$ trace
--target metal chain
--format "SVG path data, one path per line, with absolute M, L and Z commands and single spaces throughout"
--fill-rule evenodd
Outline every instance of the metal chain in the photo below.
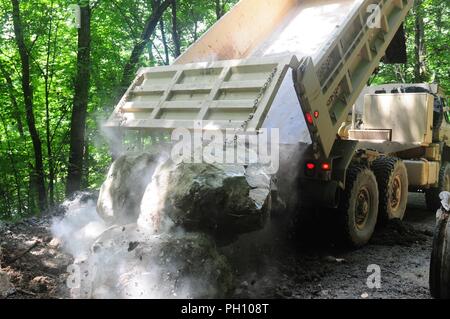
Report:
M 279 68 L 275 67 L 264 84 L 261 88 L 258 94 L 253 103 L 252 109 L 251 112 L 248 117 L 242 124 L 240 127 L 239 131 L 240 131 L 244 132 L 248 127 L 249 122 L 254 118 L 255 114 L 260 103 L 266 91 L 271 84 Z M 237 143 L 237 132 L 234 137 L 234 143 Z
M 253 105 L 252 110 L 247 120 L 245 120 L 241 126 L 241 129 L 245 131 L 246 130 L 249 123 L 254 117 L 254 116 L 263 96 L 273 80 L 277 71 L 277 67 L 275 67 L 271 73 L 255 99 Z

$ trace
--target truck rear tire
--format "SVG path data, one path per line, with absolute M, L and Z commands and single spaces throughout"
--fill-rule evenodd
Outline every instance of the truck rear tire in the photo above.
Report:
M 439 180 L 437 188 L 431 188 L 425 191 L 425 196 L 427 209 L 433 212 L 435 212 L 439 209 L 441 205 L 439 195 L 441 192 L 446 191 L 450 192 L 450 165 L 448 162 L 444 162 L 440 170 L 439 175 Z
M 398 219 L 402 220 L 405 214 L 408 197 L 408 179 L 406 167 L 402 160 L 394 157 L 381 157 L 373 162 L 372 168 L 376 177 L 379 191 L 379 206 L 378 217 L 380 222 L 385 223 L 390 220 L 394 219 Z
M 339 208 L 339 215 L 342 233 L 345 244 L 356 248 L 361 247 L 368 243 L 372 236 L 377 222 L 379 194 L 376 178 L 372 171 L 365 167 L 357 165 L 353 165 L 348 168 L 346 187 Z
M 450 299 L 450 222 L 448 217 L 439 220 L 437 225 L 433 242 L 433 247 L 430 264 L 430 273 L 429 278 L 430 292 L 433 298 L 442 299 Z

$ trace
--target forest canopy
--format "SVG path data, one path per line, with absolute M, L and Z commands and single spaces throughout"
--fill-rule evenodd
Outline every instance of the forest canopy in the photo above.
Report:
M 0 37 L 0 128 L 0 219 L 16 219 L 40 213 L 60 202 L 67 196 L 79 190 L 99 188 L 111 162 L 111 155 L 100 131 L 100 124 L 109 114 L 132 80 L 138 67 L 169 64 L 233 6 L 236 0 L 130 0 L 0 0 L 0 22 L 2 30 Z M 417 0 L 405 23 L 408 59 L 407 64 L 381 65 L 371 83 L 416 82 L 439 83 L 448 94 L 450 87 L 450 56 L 449 52 L 450 2 L 439 0 Z M 78 7 L 80 20 L 74 18 Z

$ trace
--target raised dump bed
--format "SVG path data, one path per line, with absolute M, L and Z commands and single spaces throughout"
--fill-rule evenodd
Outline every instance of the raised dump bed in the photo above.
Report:
M 299 58 L 306 56 L 318 56 L 328 40 L 332 40 L 334 34 L 345 22 L 357 7 L 362 5 L 364 1 L 357 0 L 244 0 L 239 2 L 236 6 L 181 56 L 176 60 L 174 64 L 182 64 L 198 62 L 255 58 L 284 55 L 295 55 Z
M 177 128 L 230 129 L 238 131 L 255 131 L 265 127 L 280 129 L 281 143 L 294 144 L 302 142 L 315 144 L 318 152 L 329 155 L 337 132 L 365 83 L 379 62 L 400 26 L 411 4 L 412 0 L 323 0 L 319 1 L 275 0 L 242 0 L 170 66 L 140 69 L 136 78 L 114 111 L 106 127 L 145 130 L 173 129 Z M 305 123 L 304 112 L 320 114 L 320 120 L 314 119 L 314 128 Z M 379 13 L 375 20 L 371 19 L 374 13 Z

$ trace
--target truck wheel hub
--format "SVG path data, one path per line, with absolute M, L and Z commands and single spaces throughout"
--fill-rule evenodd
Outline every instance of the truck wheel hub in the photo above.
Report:
M 370 205 L 370 194 L 367 188 L 363 187 L 360 191 L 357 198 L 355 217 L 355 222 L 357 227 L 360 229 L 364 228 L 366 222 L 369 215 Z
M 399 208 L 401 200 L 402 193 L 401 188 L 402 188 L 402 184 L 401 179 L 399 175 L 396 175 L 394 179 L 392 187 L 390 202 L 390 206 L 392 210 L 395 210 Z

